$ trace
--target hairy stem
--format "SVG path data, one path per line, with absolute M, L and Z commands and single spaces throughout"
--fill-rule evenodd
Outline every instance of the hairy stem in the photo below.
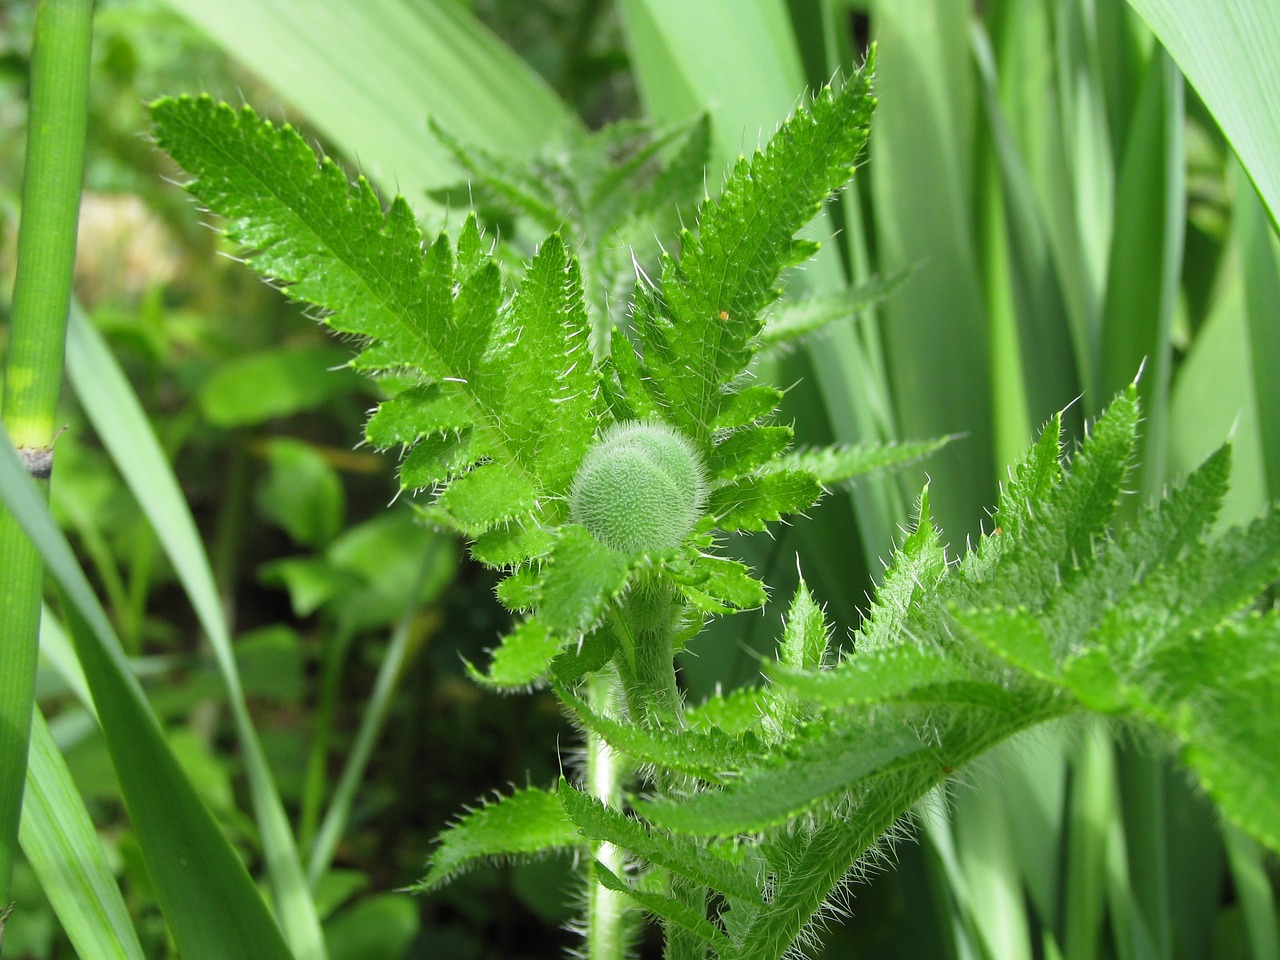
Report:
M 32 54 L 27 156 L 2 409 L 5 430 L 35 475 L 46 480 L 51 469 L 56 408 L 61 384 L 67 313 L 70 300 L 85 141 L 93 5 L 91 0 L 42 0 L 37 11 Z M 33 700 L 43 572 L 38 555 L 11 513 L 0 509 L 0 906 L 6 901 L 15 858 Z
M 606 888 L 589 875 L 587 893 L 587 926 L 586 935 L 588 960 L 622 960 L 626 951 L 626 899 L 623 894 Z M 618 808 L 621 804 L 621 785 L 624 772 L 622 760 L 603 739 L 593 733 L 587 733 L 587 791 L 609 807 Z M 587 683 L 587 695 L 593 709 L 606 713 L 614 712 L 617 687 L 609 676 L 597 673 Z M 593 857 L 619 877 L 625 873 L 623 851 L 612 843 L 598 842 L 592 848 Z

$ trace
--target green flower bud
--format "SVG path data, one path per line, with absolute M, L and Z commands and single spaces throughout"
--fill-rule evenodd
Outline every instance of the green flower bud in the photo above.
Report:
M 623 554 L 634 554 L 679 546 L 700 517 L 706 494 L 705 470 L 691 441 L 669 426 L 655 421 L 630 421 L 612 426 L 586 454 L 573 479 L 569 500 L 572 519 L 584 526 L 596 539 Z

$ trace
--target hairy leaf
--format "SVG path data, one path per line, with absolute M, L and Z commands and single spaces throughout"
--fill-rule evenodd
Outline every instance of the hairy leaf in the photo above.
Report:
M 469 812 L 440 835 L 426 875 L 413 889 L 423 891 L 435 889 L 477 863 L 519 855 L 534 855 L 576 847 L 581 842 L 577 827 L 566 815 L 563 806 L 555 793 L 528 788 L 483 804 L 480 808 Z

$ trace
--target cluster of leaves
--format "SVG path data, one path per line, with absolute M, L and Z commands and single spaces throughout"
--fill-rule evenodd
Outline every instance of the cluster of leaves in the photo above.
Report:
M 1273 509 L 1246 529 L 1210 534 L 1226 488 L 1231 457 L 1225 446 L 1176 489 L 1117 532 L 1111 529 L 1129 468 L 1140 414 L 1132 387 L 1109 407 L 1067 469 L 1061 460 L 1061 421 L 1055 417 L 1015 471 L 996 508 L 994 529 L 959 561 L 950 563 L 930 520 L 928 490 L 920 497 L 918 522 L 895 555 L 850 653 L 832 665 L 824 616 L 803 583 L 794 598 L 767 685 L 717 697 L 687 712 L 688 729 L 675 733 L 647 730 L 603 716 L 570 694 L 564 697 L 584 726 L 630 758 L 683 776 L 685 789 L 631 802 L 632 816 L 608 808 L 562 781 L 554 792 L 526 789 L 471 813 L 445 835 L 423 885 L 431 889 L 479 858 L 581 847 L 584 838 L 613 843 L 632 853 L 636 874 L 623 879 L 601 868 L 601 878 L 667 922 L 722 958 L 780 957 L 804 939 L 840 885 L 910 808 L 957 769 L 998 743 L 1045 721 L 1091 712 L 1140 724 L 1173 745 L 1226 815 L 1273 849 L 1280 849 L 1280 767 L 1274 747 L 1280 722 L 1270 704 L 1280 684 L 1280 613 L 1255 607 L 1256 598 L 1280 575 L 1280 511 Z M 681 877 L 718 894 L 718 915 L 710 919 L 663 893 L 653 874 Z
M 791 428 L 775 422 L 781 392 L 749 377 L 781 271 L 813 253 L 795 234 L 846 179 L 865 142 L 872 106 L 867 68 L 838 91 L 824 90 L 786 123 L 763 152 L 741 161 L 672 254 L 661 256 L 657 282 L 638 276 L 626 329 L 591 332 L 609 314 L 586 291 L 595 285 L 558 235 L 547 238 L 525 266 L 515 293 L 472 217 L 453 243 L 444 234 L 428 245 L 403 199 L 385 209 L 370 187 L 316 156 L 297 133 L 205 99 L 162 100 L 153 107 L 158 139 L 192 175 L 190 189 L 220 216 L 252 266 L 363 346 L 352 366 L 379 377 L 388 393 L 365 427 L 370 444 L 405 448 L 399 476 L 407 491 L 431 490 L 423 517 L 467 537 L 474 558 L 505 573 L 498 597 L 522 617 L 498 648 L 483 682 L 510 689 L 548 681 L 586 730 L 650 773 L 651 796 L 617 810 L 563 782 L 553 791 L 526 789 L 470 813 L 445 835 L 422 886 L 432 888 L 482 859 L 611 844 L 628 852 L 633 866 L 621 873 L 597 862 L 594 877 L 665 922 L 670 956 L 779 957 L 795 946 L 850 871 L 920 797 L 982 751 L 1039 722 L 1088 710 L 1137 719 L 1167 733 L 1228 815 L 1273 847 L 1280 846 L 1280 772 L 1267 746 L 1280 731 L 1263 704 L 1277 680 L 1280 621 L 1273 612 L 1239 616 L 1280 571 L 1280 516 L 1273 512 L 1246 531 L 1208 537 L 1228 474 L 1225 450 L 1123 532 L 1110 531 L 1137 433 L 1138 407 L 1132 389 L 1110 407 L 1068 469 L 1062 464 L 1060 422 L 1051 423 L 1004 490 L 992 530 L 959 563 L 949 563 L 922 495 L 918 523 L 892 562 L 850 656 L 831 665 L 827 623 L 803 584 L 794 598 L 769 685 L 718 697 L 665 723 L 632 723 L 583 694 L 582 680 L 628 654 L 615 620 L 629 592 L 660 579 L 676 596 L 686 639 L 710 616 L 761 605 L 765 589 L 743 564 L 715 553 L 722 533 L 754 530 L 813 505 L 824 488 L 872 465 L 917 457 L 924 449 L 793 452 Z M 627 555 L 600 543 L 569 515 L 568 495 L 581 460 L 612 424 L 650 420 L 678 429 L 705 464 L 710 492 L 687 540 L 673 548 Z M 455 146 L 462 160 L 498 194 L 504 170 Z M 605 196 L 630 189 L 640 164 L 613 179 Z M 505 191 L 528 207 L 536 181 Z
M 247 250 L 247 263 L 297 299 L 319 307 L 333 330 L 361 338 L 363 347 L 351 366 L 381 378 L 390 395 L 366 424 L 365 438 L 378 448 L 404 447 L 399 477 L 405 490 L 433 492 L 425 517 L 468 538 L 474 559 L 509 573 L 497 592 L 505 605 L 526 615 L 501 643 L 484 681 L 516 689 L 551 675 L 568 684 L 615 653 L 610 633 L 595 629 L 636 578 L 657 573 L 678 587 L 694 631 L 704 616 L 760 606 L 765 589 L 740 562 L 714 555 L 718 534 L 763 529 L 765 524 L 814 505 L 824 487 L 872 467 L 913 459 L 937 444 L 782 455 L 792 443 L 792 428 L 772 421 L 782 392 L 748 376 L 781 270 L 811 256 L 815 245 L 794 235 L 846 180 L 865 142 L 873 103 L 866 69 L 838 91 L 824 90 L 785 124 L 766 150 L 738 164 L 718 201 L 703 203 L 697 232 L 680 232 L 680 256 L 662 255 L 660 285 L 639 275 L 630 316 L 636 342 L 615 327 L 607 354 L 593 357 L 582 267 L 556 233 L 539 245 L 513 295 L 473 216 L 452 244 L 446 234 L 426 244 L 407 202 L 397 197 L 386 210 L 363 179 L 353 186 L 335 162 L 317 157 L 297 133 L 205 99 L 162 100 L 153 106 L 157 139 L 193 175 L 188 188 L 226 221 L 226 236 Z M 704 512 L 686 543 L 668 552 L 623 557 L 570 521 L 566 500 L 572 479 L 586 452 L 611 423 L 651 419 L 668 423 L 690 439 L 707 468 L 711 487 Z M 656 149 L 633 152 L 597 194 L 633 196 L 629 209 L 583 216 L 582 229 L 629 220 L 652 205 L 632 181 L 658 159 Z M 696 126 L 666 171 L 677 181 L 706 134 Z M 604 138 L 587 143 L 597 155 L 614 141 Z M 507 195 L 524 197 L 534 189 L 513 185 Z

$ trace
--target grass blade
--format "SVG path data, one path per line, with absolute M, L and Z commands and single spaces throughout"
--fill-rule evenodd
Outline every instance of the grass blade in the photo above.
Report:
M 1226 4 L 1198 4 L 1167 0 L 1130 0 L 1130 5 L 1145 19 L 1217 120 L 1268 208 L 1273 227 L 1280 223 L 1280 60 L 1275 55 L 1280 46 L 1280 6 L 1270 0 L 1235 0 Z
M 64 592 L 64 611 L 97 708 L 108 747 L 160 904 L 179 949 L 187 960 L 214 960 L 234 956 L 248 960 L 286 960 L 292 956 L 241 860 L 195 792 L 170 749 L 137 681 L 131 674 L 117 638 L 71 550 L 6 436 L 0 447 L 0 494 L 39 552 L 48 570 Z
M 200 27 L 301 111 L 317 129 L 359 161 L 365 174 L 390 193 L 404 193 L 420 211 L 428 207 L 427 191 L 456 183 L 458 173 L 446 149 L 427 132 L 428 115 L 464 141 L 514 154 L 527 154 L 553 131 L 574 122 L 567 108 L 530 66 L 516 56 L 457 3 L 401 0 L 273 0 L 264 3 L 253 0 L 169 0 L 171 6 Z
M 147 418 L 118 364 L 95 329 L 78 308 L 73 308 L 68 329 L 67 362 L 71 381 L 82 406 L 149 521 L 188 596 L 208 640 L 228 691 L 228 699 L 241 747 L 267 863 L 267 870 L 279 915 L 294 950 L 300 958 L 324 957 L 323 937 L 292 833 L 246 705 L 229 633 L 210 566 L 193 519 Z
M 20 834 L 21 845 L 78 956 L 85 960 L 142 960 L 144 954 L 121 893 L 109 866 L 93 824 L 41 712 L 34 711 Z

